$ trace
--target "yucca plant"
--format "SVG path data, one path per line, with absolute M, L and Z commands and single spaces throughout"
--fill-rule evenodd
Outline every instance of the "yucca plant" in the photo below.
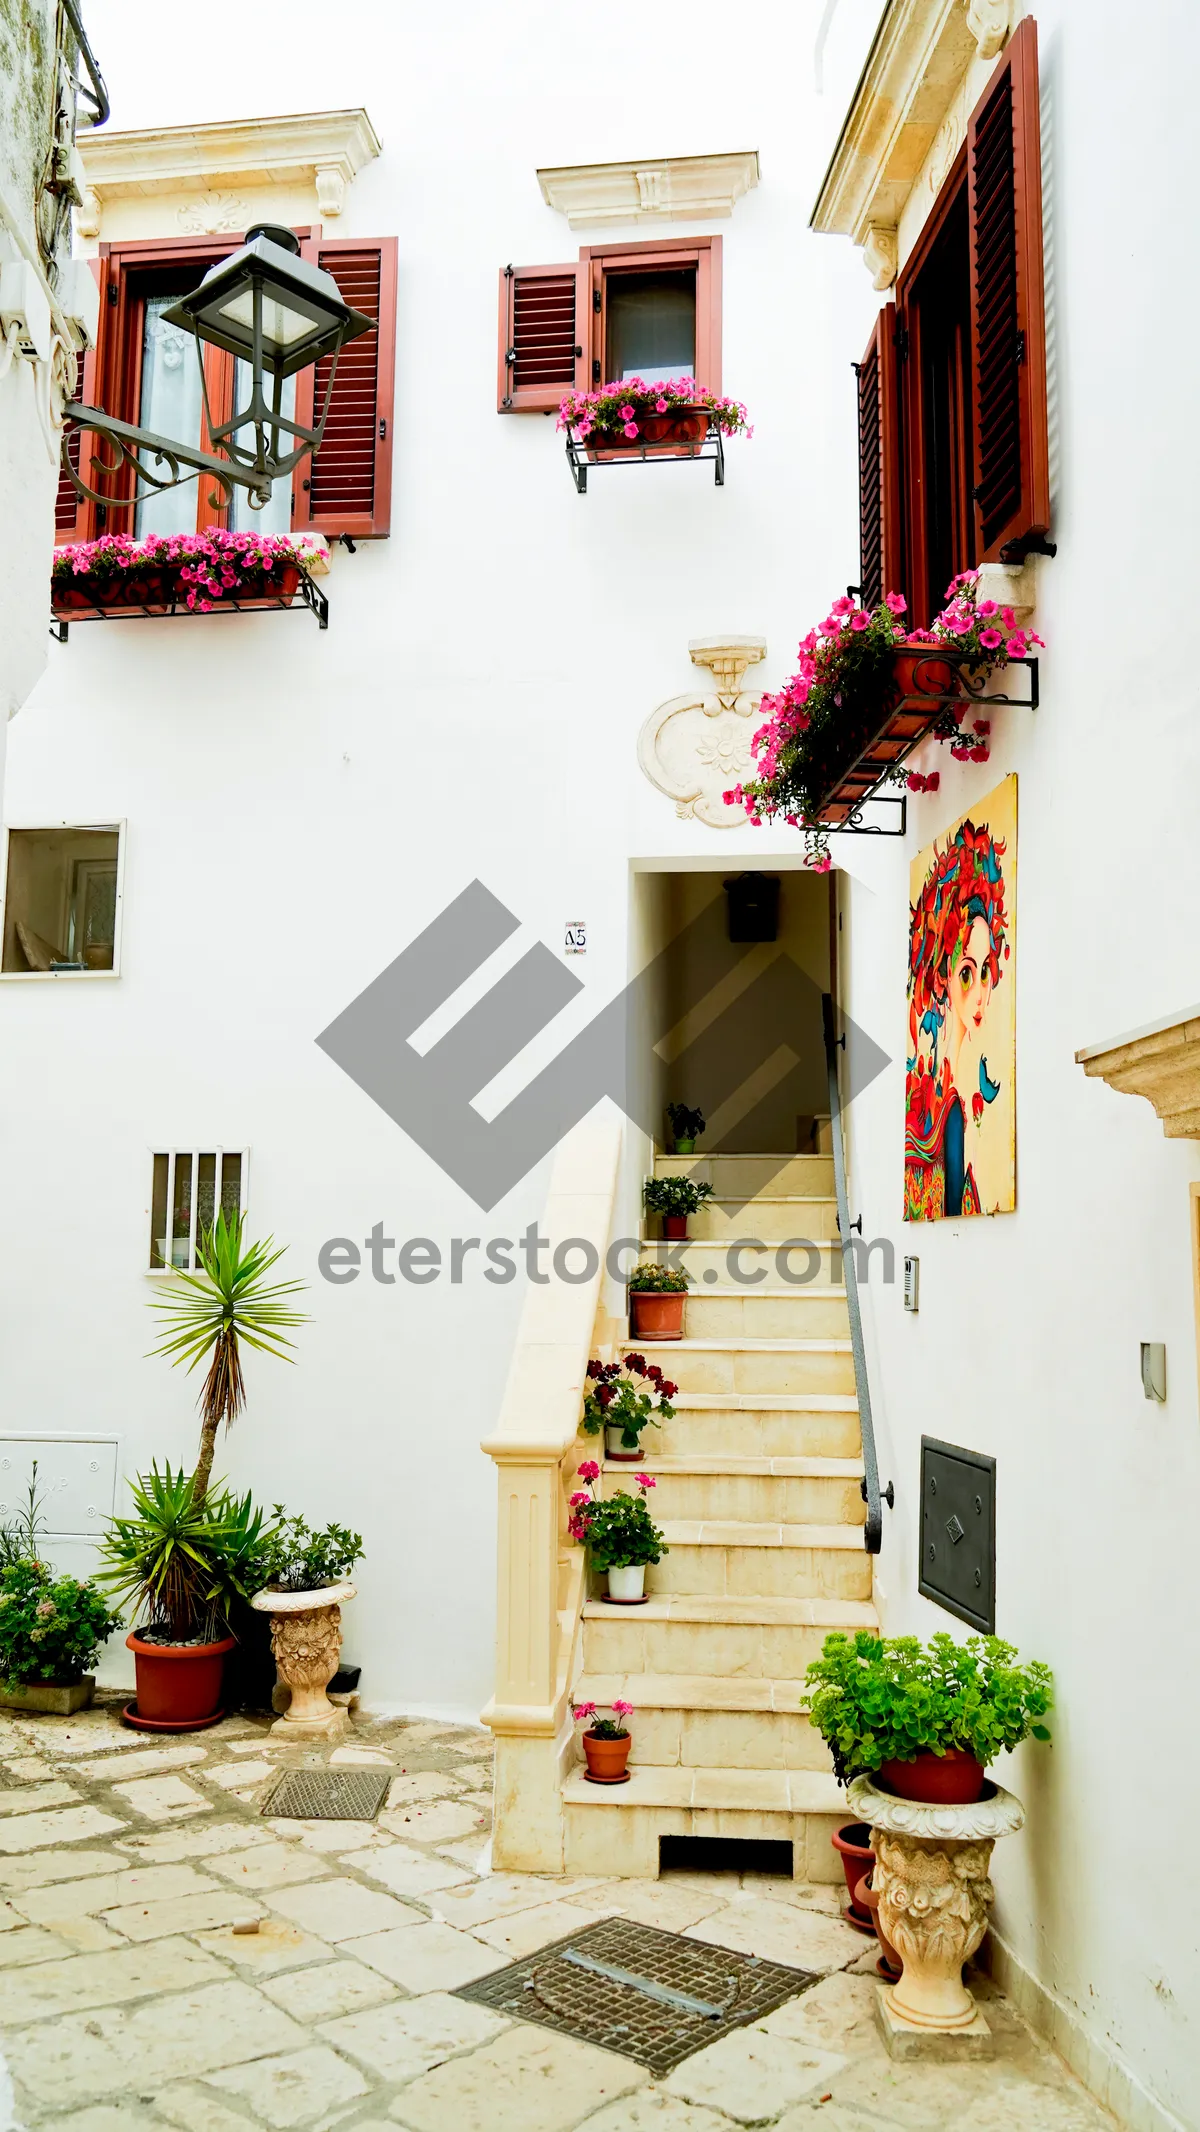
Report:
M 131 1483 L 133 1516 L 112 1518 L 102 1542 L 100 1581 L 148 1627 L 167 1632 L 172 1644 L 212 1640 L 222 1631 L 232 1599 L 245 1596 L 250 1564 L 266 1540 L 263 1512 L 255 1507 L 249 1493 L 240 1498 L 225 1490 L 197 1496 L 193 1479 L 182 1465 L 176 1473 L 168 1463 L 161 1473 L 157 1465 Z
M 150 1353 L 169 1357 L 174 1367 L 184 1362 L 189 1372 L 207 1361 L 207 1373 L 198 1401 L 201 1419 L 200 1451 L 191 1484 L 196 1508 L 202 1509 L 206 1497 L 219 1424 L 231 1425 L 245 1406 L 245 1389 L 240 1355 L 241 1344 L 291 1360 L 285 1329 L 306 1322 L 306 1315 L 290 1308 L 286 1299 L 306 1289 L 302 1281 L 271 1282 L 266 1278 L 287 1248 L 273 1249 L 273 1237 L 251 1245 L 243 1242 L 244 1214 L 228 1219 L 222 1207 L 213 1226 L 198 1235 L 197 1248 L 201 1272 L 176 1275 L 149 1298 L 167 1323 L 163 1338 Z

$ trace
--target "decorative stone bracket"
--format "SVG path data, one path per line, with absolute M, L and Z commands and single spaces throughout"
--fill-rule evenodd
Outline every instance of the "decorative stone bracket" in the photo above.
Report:
M 709 693 L 679 695 L 661 703 L 644 723 L 638 739 L 638 762 L 651 784 L 675 802 L 676 815 L 682 819 L 694 818 L 716 829 L 734 829 L 746 824 L 745 808 L 723 804 L 722 792 L 753 774 L 755 764 L 750 745 L 762 693 L 745 693 L 742 685 L 747 668 L 766 658 L 766 640 L 755 636 L 726 636 L 692 640 L 688 646 L 693 663 L 710 669 L 716 687 Z
M 1110 1042 L 1077 1051 L 1075 1058 L 1089 1076 L 1099 1078 L 1115 1091 L 1140 1096 L 1151 1102 L 1167 1136 L 1200 1138 L 1200 1006 Z

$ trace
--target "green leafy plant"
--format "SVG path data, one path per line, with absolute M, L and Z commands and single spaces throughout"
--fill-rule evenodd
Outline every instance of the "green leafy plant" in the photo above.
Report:
M 110 1588 L 118 1602 L 132 1607 L 134 1622 L 140 1618 L 153 1639 L 178 1644 L 214 1640 L 223 1632 L 234 1597 L 248 1597 L 255 1563 L 264 1546 L 264 1518 L 249 1494 L 239 1498 L 226 1489 L 197 1496 L 192 1476 L 167 1464 L 161 1473 L 156 1465 L 130 1485 L 135 1514 L 111 1519 L 102 1544 L 100 1581 Z
M 269 1282 L 266 1277 L 285 1252 L 272 1249 L 273 1239 L 251 1244 L 243 1243 L 244 1214 L 228 1220 L 222 1208 L 213 1227 L 202 1232 L 196 1241 L 201 1273 L 178 1275 L 151 1294 L 150 1303 L 167 1321 L 163 1339 L 150 1353 L 169 1357 L 174 1367 L 183 1362 L 190 1372 L 203 1362 L 209 1364 L 198 1402 L 201 1418 L 200 1450 L 192 1483 L 197 1505 L 202 1507 L 209 1484 L 217 1431 L 222 1420 L 228 1428 L 246 1405 L 240 1350 L 243 1344 L 291 1361 L 286 1330 L 307 1321 L 305 1315 L 289 1307 L 286 1299 L 306 1289 L 301 1281 Z
M 1016 1647 L 994 1637 L 973 1636 L 961 1644 L 945 1633 L 936 1634 L 925 1647 L 917 1637 L 881 1638 L 860 1630 L 852 1638 L 840 1632 L 826 1636 L 821 1657 L 807 1666 L 805 1707 L 829 1747 L 839 1781 L 876 1772 L 886 1761 L 910 1761 L 923 1752 L 967 1751 L 986 1767 L 1001 1750 L 1014 1748 L 1028 1736 L 1047 1741 L 1051 1735 L 1041 1721 L 1052 1704 L 1052 1674 L 1042 1662 L 1019 1663 Z
M 642 1431 L 648 1426 L 660 1426 L 660 1417 L 672 1418 L 676 1410 L 670 1403 L 677 1389 L 657 1365 L 647 1365 L 642 1355 L 629 1353 L 623 1360 L 605 1364 L 593 1359 L 588 1362 L 587 1373 L 590 1388 L 584 1398 L 581 1426 L 584 1433 L 595 1436 L 606 1427 L 620 1427 L 622 1448 L 630 1452 L 638 1448 Z M 646 1383 L 653 1388 L 649 1391 L 642 1388 Z
M 630 1292 L 657 1293 L 662 1294 L 687 1292 L 692 1277 L 683 1269 L 650 1262 L 637 1265 L 630 1274 L 627 1285 Z
M 25 1508 L 0 1526 L 0 1571 L 12 1565 L 37 1559 L 39 1553 L 37 1538 L 39 1531 L 44 1530 L 44 1520 L 41 1514 L 41 1500 L 37 1491 L 38 1462 L 34 1459 L 27 1489 L 27 1500 Z
M 50 1566 L 34 1556 L 13 1560 L 0 1569 L 0 1679 L 9 1691 L 33 1682 L 78 1683 L 95 1663 L 101 1643 L 122 1624 L 120 1615 L 111 1611 L 105 1596 L 94 1582 L 67 1576 L 56 1577 Z
M 572 1537 L 590 1550 L 593 1568 L 602 1572 L 613 1568 L 657 1563 L 668 1550 L 662 1532 L 652 1523 L 645 1497 L 655 1483 L 650 1475 L 639 1473 L 634 1476 L 640 1492 L 635 1498 L 620 1490 L 610 1498 L 597 1499 L 594 1492 L 599 1470 L 592 1464 L 588 1488 L 571 1496 L 569 1528 Z M 587 1476 L 587 1466 L 580 1466 L 580 1477 Z
M 680 1102 L 671 1102 L 666 1106 L 668 1118 L 674 1138 L 692 1140 L 702 1136 L 706 1129 L 705 1119 L 702 1110 L 690 1107 Z
M 712 1197 L 713 1187 L 708 1182 L 695 1183 L 689 1177 L 672 1175 L 645 1180 L 643 1187 L 643 1200 L 646 1210 L 665 1216 L 687 1216 L 696 1212 L 702 1202 Z
M 301 1516 L 286 1517 L 283 1504 L 275 1504 L 272 1511 L 277 1523 L 267 1532 L 250 1565 L 251 1590 L 310 1591 L 334 1584 L 348 1576 L 363 1555 L 362 1536 L 333 1522 L 323 1529 L 312 1529 Z

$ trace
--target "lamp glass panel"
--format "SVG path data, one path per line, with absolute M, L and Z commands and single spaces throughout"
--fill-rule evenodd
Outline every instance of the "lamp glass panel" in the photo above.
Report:
M 195 337 L 182 327 L 165 323 L 162 316 L 184 294 L 149 297 L 144 304 L 139 426 L 166 438 L 198 447 L 201 433 L 202 391 Z M 144 496 L 136 505 L 135 536 L 169 535 L 196 530 L 196 491 L 192 484 Z M 166 466 L 156 470 L 165 475 Z
M 234 530 L 276 535 L 288 534 L 291 524 L 292 502 L 292 479 L 290 475 L 274 480 L 270 502 L 259 510 L 253 508 L 246 490 L 236 486 L 229 514 L 229 525 Z M 237 412 L 250 399 L 252 371 L 249 363 L 237 359 L 235 366 L 233 410 Z M 294 375 L 284 381 L 281 399 L 281 412 L 289 418 L 294 417 L 296 382 Z M 245 424 L 234 434 L 237 445 L 247 453 L 253 453 L 256 444 L 253 425 Z M 293 448 L 294 441 L 286 431 L 279 434 L 279 452 L 281 456 Z M 273 396 L 273 380 L 268 377 L 264 379 L 264 395 L 269 402 Z
M 315 333 L 316 323 L 311 316 L 292 309 L 284 302 L 264 289 L 262 305 L 262 327 L 264 340 L 282 348 L 289 348 Z M 218 308 L 219 316 L 252 332 L 254 317 L 253 289 L 247 288 L 221 303 Z

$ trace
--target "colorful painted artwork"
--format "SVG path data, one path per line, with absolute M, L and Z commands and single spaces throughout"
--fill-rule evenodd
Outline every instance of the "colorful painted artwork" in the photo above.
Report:
M 1014 773 L 914 859 L 910 871 L 910 908 L 904 1218 L 914 1221 L 1013 1211 L 1015 1204 L 1015 939 L 1017 778 Z

